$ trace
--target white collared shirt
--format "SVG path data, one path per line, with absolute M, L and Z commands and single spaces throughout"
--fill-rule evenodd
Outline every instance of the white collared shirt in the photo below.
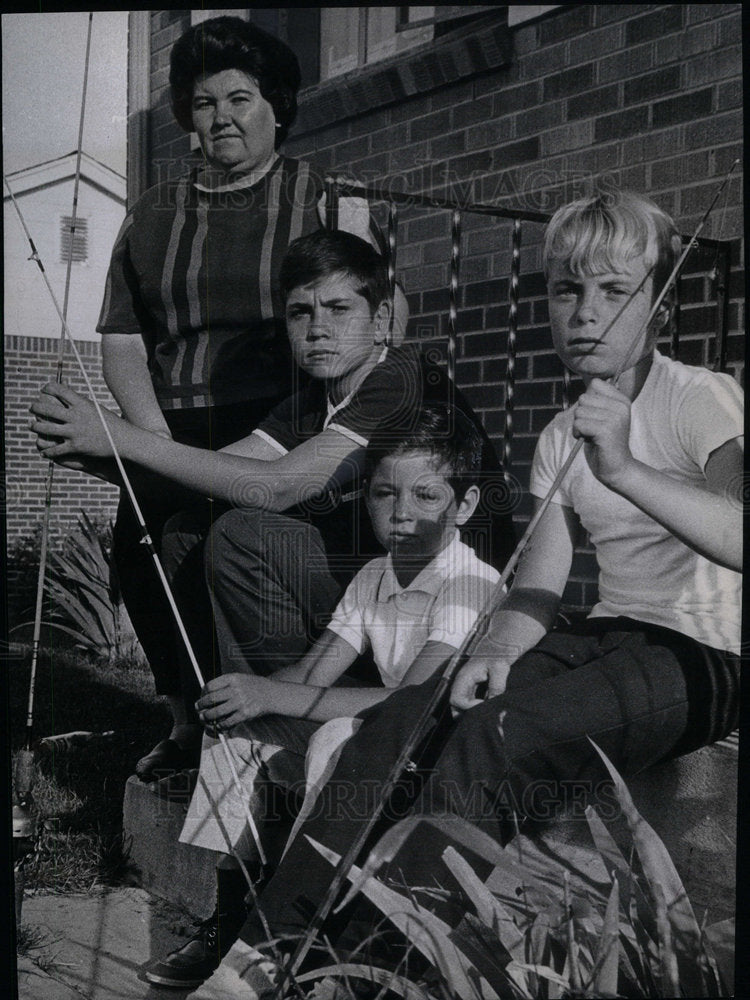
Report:
M 458 649 L 488 600 L 499 578 L 497 570 L 479 559 L 471 548 L 461 541 L 457 530 L 454 538 L 418 575 L 408 586 L 403 587 L 398 583 L 390 554 L 372 560 L 362 568 L 352 581 L 335 611 L 328 627 L 352 646 L 360 656 L 370 647 L 384 685 L 390 688 L 398 686 L 412 663 L 428 641 L 441 642 Z

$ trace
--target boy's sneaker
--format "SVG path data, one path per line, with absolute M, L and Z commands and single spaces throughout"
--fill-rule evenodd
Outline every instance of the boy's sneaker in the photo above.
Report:
M 186 989 L 199 986 L 214 972 L 235 941 L 247 914 L 220 914 L 215 910 L 211 916 L 199 924 L 197 932 L 183 945 L 144 973 L 146 979 L 155 985 Z

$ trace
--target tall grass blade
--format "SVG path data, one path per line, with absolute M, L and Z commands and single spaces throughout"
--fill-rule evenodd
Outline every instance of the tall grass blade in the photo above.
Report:
M 599 947 L 596 957 L 591 983 L 593 995 L 600 998 L 617 996 L 619 957 L 620 898 L 618 881 L 615 876 L 605 912 Z
M 735 931 L 735 919 L 728 919 L 710 925 L 704 929 L 704 938 L 708 943 L 715 959 L 718 977 L 721 985 L 720 995 L 734 996 Z
M 383 986 L 407 1000 L 436 1000 L 429 992 L 406 978 L 388 970 L 365 964 L 353 963 L 339 963 L 312 971 L 295 976 L 296 983 L 314 982 L 329 976 L 338 979 L 350 977 L 360 979 Z
M 436 916 L 418 906 L 372 877 L 362 883 L 360 869 L 353 865 L 349 877 L 360 885 L 362 894 L 374 904 L 438 970 L 451 988 L 461 1000 L 499 1000 L 498 996 L 487 981 L 476 970 L 450 939 L 451 928 Z M 307 836 L 308 842 L 334 866 L 339 862 L 340 856 Z
M 683 993 L 689 996 L 704 996 L 709 983 L 709 995 L 717 995 L 718 987 L 709 964 L 706 959 L 698 923 L 684 887 L 666 847 L 652 828 L 639 813 L 622 778 L 603 752 L 594 742 L 590 741 L 603 761 L 613 781 L 615 793 L 632 835 L 634 844 L 653 895 L 657 898 L 657 889 L 662 893 L 667 916 L 669 920 L 679 964 Z
M 659 961 L 662 985 L 662 995 L 666 997 L 676 997 L 680 995 L 679 973 L 676 953 L 673 945 L 671 927 L 664 895 L 659 885 L 654 885 L 653 890 L 656 907 L 656 914 L 659 944 Z
M 358 878 L 354 882 L 338 910 L 348 904 L 360 890 L 360 884 L 377 874 L 383 865 L 390 863 L 419 826 L 424 825 L 433 827 L 448 835 L 458 844 L 465 847 L 483 859 L 495 865 L 505 863 L 507 855 L 503 848 L 487 834 L 458 817 L 446 817 L 410 816 L 399 822 L 385 832 L 370 852 Z
M 471 902 L 483 924 L 495 932 L 499 940 L 510 956 L 518 961 L 524 960 L 524 937 L 517 926 L 512 915 L 490 891 L 466 861 L 458 853 L 453 847 L 447 847 L 442 856 L 443 860 Z

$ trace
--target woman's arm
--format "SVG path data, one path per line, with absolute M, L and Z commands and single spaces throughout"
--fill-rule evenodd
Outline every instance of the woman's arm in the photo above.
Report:
M 127 334 L 107 334 L 102 337 L 102 365 L 105 382 L 127 420 L 134 425 L 169 438 L 171 434 L 157 401 L 147 364 L 147 352 L 141 337 Z

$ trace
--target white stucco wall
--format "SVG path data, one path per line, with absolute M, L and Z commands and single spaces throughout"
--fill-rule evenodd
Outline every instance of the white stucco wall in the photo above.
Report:
M 96 328 L 111 249 L 125 214 L 124 204 L 83 178 L 80 183 L 78 217 L 88 219 L 88 260 L 72 266 L 67 324 L 76 340 L 99 340 Z M 4 334 L 58 338 L 61 325 L 36 264 L 28 261 L 30 250 L 10 199 L 6 196 L 4 203 L 4 263 L 5 267 Z M 17 195 L 17 200 L 61 307 L 64 299 L 66 264 L 60 261 L 60 219 L 72 212 L 73 181 L 72 177 Z

